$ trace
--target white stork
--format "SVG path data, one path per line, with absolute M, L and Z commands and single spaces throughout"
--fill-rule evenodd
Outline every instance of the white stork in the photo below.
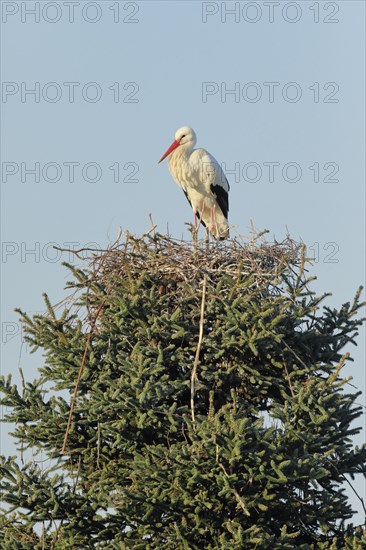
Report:
M 216 239 L 224 239 L 229 236 L 228 213 L 229 207 L 228 198 L 229 184 L 219 164 L 214 157 L 204 149 L 193 149 L 196 143 L 196 135 L 192 128 L 185 126 L 175 132 L 175 140 L 159 161 L 160 164 L 169 154 L 169 169 L 175 181 L 183 190 L 194 212 L 195 229 L 197 229 L 196 217 Z

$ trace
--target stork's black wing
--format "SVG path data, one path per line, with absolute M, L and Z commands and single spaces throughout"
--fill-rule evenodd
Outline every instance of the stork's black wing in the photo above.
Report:
M 225 177 L 227 185 L 227 191 L 222 185 L 218 184 L 215 185 L 212 183 L 210 187 L 212 192 L 215 196 L 218 204 L 222 212 L 226 219 L 228 217 L 229 205 L 228 192 L 230 188 L 229 184 L 226 178 Z

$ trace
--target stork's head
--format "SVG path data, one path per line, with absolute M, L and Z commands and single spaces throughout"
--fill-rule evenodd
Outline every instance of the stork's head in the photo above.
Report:
M 182 146 L 189 150 L 193 148 L 196 142 L 196 135 L 193 129 L 187 126 L 183 126 L 175 132 L 175 139 L 172 144 L 164 154 L 159 161 L 159 163 L 165 159 L 169 155 L 178 147 Z
M 196 135 L 193 129 L 187 126 L 184 126 L 182 127 L 176 131 L 175 136 L 175 140 L 181 145 L 191 143 L 193 148 L 196 142 Z

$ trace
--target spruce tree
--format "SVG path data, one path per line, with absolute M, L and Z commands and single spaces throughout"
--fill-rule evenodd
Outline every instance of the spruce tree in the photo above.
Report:
M 20 311 L 29 345 L 45 352 L 38 379 L 17 388 L 8 377 L 1 379 L 2 404 L 6 406 L 5 422 L 15 423 L 13 434 L 19 448 L 49 459 L 46 463 L 3 456 L 0 463 L 2 500 L 0 546 L 6 549 L 56 548 L 167 549 L 313 549 L 366 548 L 366 532 L 350 523 L 352 510 L 343 486 L 365 471 L 366 446 L 355 448 L 351 438 L 360 431 L 357 419 L 362 413 L 360 394 L 349 385 L 351 370 L 350 344 L 354 344 L 362 320 L 359 316 L 361 288 L 353 301 L 337 309 L 322 304 L 328 295 L 316 296 L 312 289 L 305 249 L 289 240 L 283 243 L 187 243 L 154 233 L 139 239 L 129 235 L 111 250 L 94 254 L 78 266 L 66 264 L 72 275 L 71 294 L 59 311 L 45 294 L 47 313 L 31 317 Z

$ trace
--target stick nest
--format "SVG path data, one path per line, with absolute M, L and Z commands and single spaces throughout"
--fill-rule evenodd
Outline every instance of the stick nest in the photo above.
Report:
M 304 246 L 287 237 L 284 241 L 268 243 L 264 239 L 262 234 L 252 237 L 249 242 L 238 238 L 227 240 L 223 242 L 187 241 L 174 239 L 168 236 L 157 233 L 149 233 L 139 237 L 127 232 L 123 243 L 118 239 L 110 249 L 103 251 L 95 251 L 91 258 L 94 273 L 98 272 L 98 281 L 110 284 L 111 280 L 131 278 L 142 272 L 148 272 L 161 278 L 189 283 L 193 281 L 201 281 L 205 275 L 208 282 L 214 284 L 225 274 L 232 277 L 252 275 L 258 286 L 271 280 L 275 280 L 283 271 L 285 266 L 290 266 L 294 268 L 303 262 L 303 252 Z

